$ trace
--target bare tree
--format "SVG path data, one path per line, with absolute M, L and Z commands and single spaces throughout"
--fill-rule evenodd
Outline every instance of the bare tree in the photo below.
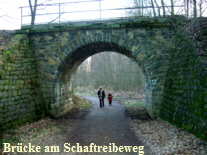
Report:
M 185 2 L 186 8 L 186 16 L 188 19 L 189 15 L 189 0 L 186 0 L 186 4 Z
M 174 4 L 173 0 L 171 0 L 171 15 L 174 15 Z
M 74 83 L 73 85 L 75 89 L 81 86 L 84 87 L 97 88 L 101 85 L 108 88 L 108 89 L 116 91 L 132 91 L 143 90 L 143 78 L 140 70 L 137 63 L 134 62 L 127 57 L 120 54 L 118 54 L 114 52 L 102 52 L 91 57 L 91 59 L 90 64 L 85 62 L 81 64 L 81 65 L 76 73 L 74 77 Z M 90 65 L 91 70 L 87 70 L 87 66 Z
M 151 3 L 153 11 L 154 17 L 156 17 L 156 13 L 154 4 L 153 0 L 151 0 Z
M 194 12 L 193 11 L 194 15 L 194 18 L 198 17 L 197 16 L 197 0 L 193 0 Z
M 148 9 L 152 10 L 153 14 L 154 17 L 158 16 L 175 15 L 183 15 L 184 10 L 185 12 L 186 17 L 195 17 L 193 18 L 201 17 L 204 15 L 204 11 L 206 11 L 207 9 L 207 5 L 206 0 L 180 0 L 182 1 L 176 0 L 147 0 L 143 2 L 142 0 L 133 0 L 133 5 L 139 7 L 139 10 L 135 12 L 133 12 L 133 15 L 137 14 L 138 15 L 146 15 L 147 9 Z
M 166 13 L 165 8 L 164 0 L 161 0 L 161 2 L 163 10 L 163 15 L 164 17 Z
M 31 25 L 33 26 L 35 22 L 36 12 L 37 4 L 37 0 L 34 0 L 34 6 L 31 1 L 32 0 L 29 0 L 29 4 L 31 13 Z
M 202 15 L 202 8 L 203 0 L 200 0 L 199 7 L 199 12 L 201 18 Z
M 160 8 L 156 0 L 154 0 L 156 5 L 158 9 L 158 16 L 161 16 L 160 12 Z
M 207 1 L 205 0 L 202 0 L 198 1 L 198 11 L 197 12 L 199 13 L 199 17 L 201 17 L 205 14 L 204 13 L 207 9 Z

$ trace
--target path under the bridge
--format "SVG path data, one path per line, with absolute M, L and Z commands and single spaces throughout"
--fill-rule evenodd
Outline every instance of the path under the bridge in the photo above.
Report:
M 112 150 L 112 146 L 144 146 L 144 154 L 151 155 L 149 147 L 146 146 L 139 140 L 130 126 L 130 118 L 125 115 L 124 108 L 117 101 L 113 101 L 112 105 L 109 106 L 108 102 L 105 98 L 105 107 L 99 108 L 99 99 L 96 97 L 84 96 L 84 98 L 92 102 L 92 107 L 89 111 L 84 117 L 73 120 L 76 121 L 75 125 L 72 130 L 68 131 L 66 128 L 65 132 L 65 136 L 67 136 L 65 143 L 69 143 L 65 148 L 66 151 L 70 151 L 67 147 L 75 146 L 79 143 L 79 145 L 84 146 L 89 146 L 93 143 L 98 146 L 110 146 L 111 152 L 107 152 L 97 153 L 100 154 L 140 154 L 137 152 L 121 152 L 123 153 L 118 152 L 114 153 Z M 74 121 L 72 124 L 69 118 L 68 126 L 74 125 Z M 93 153 L 80 153 L 83 154 L 95 154 Z M 64 124 L 66 123 L 67 119 L 64 119 Z M 96 149 L 98 152 L 98 147 Z M 76 152 L 72 154 L 77 154 Z

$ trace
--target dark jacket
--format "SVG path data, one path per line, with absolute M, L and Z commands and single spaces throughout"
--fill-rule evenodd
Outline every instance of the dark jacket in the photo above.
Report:
M 102 99 L 105 98 L 105 93 L 103 89 L 102 92 Z M 101 94 L 99 93 L 101 93 L 100 89 L 97 93 L 97 94 L 99 97 L 99 99 Z

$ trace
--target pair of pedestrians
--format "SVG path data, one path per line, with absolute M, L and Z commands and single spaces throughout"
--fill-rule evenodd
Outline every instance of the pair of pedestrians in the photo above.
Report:
M 100 87 L 97 93 L 98 96 L 100 101 L 100 107 L 104 107 L 104 103 L 105 93 L 103 89 L 103 87 Z M 111 105 L 112 104 L 113 96 L 111 93 L 109 93 L 107 99 L 108 97 L 109 105 Z

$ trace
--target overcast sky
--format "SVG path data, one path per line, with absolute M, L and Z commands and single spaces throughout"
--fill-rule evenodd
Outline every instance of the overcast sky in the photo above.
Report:
M 20 29 L 21 27 L 21 20 L 23 24 L 30 24 L 31 20 L 31 17 L 24 17 L 22 21 L 21 18 L 21 11 L 20 7 L 25 6 L 29 6 L 29 0 L 0 0 L 0 30 L 7 30 Z M 64 22 L 68 22 L 76 20 L 81 20 L 100 19 L 100 15 L 102 20 L 105 18 L 121 17 L 126 16 L 126 10 L 122 10 L 124 11 L 101 11 L 101 16 L 99 11 L 88 12 L 74 13 L 65 13 L 60 16 L 60 21 Z M 36 16 L 36 23 L 42 23 L 57 22 L 59 21 L 58 17 L 59 15 L 58 14 L 52 15 L 48 15 L 48 13 L 58 13 L 59 11 L 59 6 L 57 5 L 52 7 L 46 6 L 38 7 L 37 14 L 46 14 L 41 16 Z M 65 12 L 89 10 L 99 10 L 100 8 L 100 4 L 99 0 L 94 0 L 95 2 L 73 3 L 65 4 L 61 6 L 61 12 Z M 101 9 L 118 8 L 122 8 L 131 6 L 133 5 L 129 3 L 133 1 L 134 0 L 101 0 Z M 38 4 L 47 4 L 67 2 L 88 1 L 93 1 L 91 0 L 38 0 Z M 30 11 L 29 7 L 23 9 L 23 15 L 29 15 Z M 184 14 L 185 12 L 183 8 L 175 8 L 180 14 Z M 205 12 L 202 16 L 207 16 L 207 9 L 206 5 L 203 10 Z M 175 2 L 183 2 L 179 0 Z M 176 3 L 176 5 L 180 5 L 182 4 Z M 169 2 L 169 0 L 164 1 Z
M 29 5 L 28 0 L 0 0 L 0 30 L 5 30 L 20 29 L 21 25 L 21 11 L 20 7 Z M 90 10 L 95 10 L 99 9 L 100 4 L 99 6 L 99 0 L 97 0 L 98 2 L 88 3 L 78 3 L 68 4 L 68 6 L 61 6 L 61 10 L 65 12 L 71 11 Z M 87 13 L 65 14 L 61 16 L 61 20 L 66 21 L 70 21 L 75 20 L 79 18 L 80 19 L 100 18 L 100 13 L 98 12 L 90 12 L 92 13 Z M 117 8 L 124 7 L 128 6 L 127 1 L 128 0 L 103 0 L 101 3 L 101 7 L 102 9 L 111 8 Z M 58 17 L 58 15 L 51 16 L 45 15 L 47 16 L 38 16 L 36 20 L 36 22 L 49 22 Z M 83 1 L 87 1 L 85 0 L 50 0 L 52 1 L 44 0 L 38 0 L 38 4 L 43 3 L 53 3 L 70 2 Z M 45 14 L 49 12 L 58 12 L 59 8 L 58 6 L 53 6 L 55 7 L 48 7 L 44 8 L 38 11 L 40 12 L 38 13 Z M 106 11 L 101 14 L 102 18 L 106 18 L 115 16 L 119 16 L 123 15 L 123 12 L 119 14 L 115 14 L 118 12 L 112 12 Z M 23 24 L 29 24 L 30 20 L 30 17 L 25 17 L 23 20 Z M 30 14 L 30 12 L 29 8 L 27 9 L 23 9 L 23 14 L 26 15 Z

